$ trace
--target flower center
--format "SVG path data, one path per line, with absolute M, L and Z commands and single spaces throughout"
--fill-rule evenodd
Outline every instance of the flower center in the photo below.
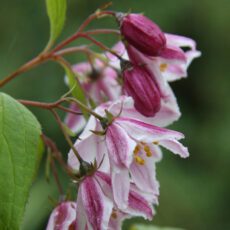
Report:
M 137 144 L 133 152 L 134 156 L 135 162 L 140 165 L 144 165 L 145 163 L 145 159 L 143 158 L 143 154 L 144 154 L 148 157 L 154 156 L 153 155 L 154 153 L 152 151 L 150 147 L 150 144 L 144 143 L 145 142 L 141 142 Z M 156 141 L 152 142 L 151 144 L 157 145 L 160 144 Z

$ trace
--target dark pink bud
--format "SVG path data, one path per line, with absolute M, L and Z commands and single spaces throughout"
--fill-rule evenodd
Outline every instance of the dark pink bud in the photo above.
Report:
M 161 30 L 155 23 L 146 17 L 140 14 L 130 14 L 126 16 L 120 18 L 121 32 L 122 34 L 127 41 L 137 49 L 143 53 L 150 56 L 157 56 L 162 49 L 165 48 L 166 43 L 166 39 L 163 32 Z
M 159 90 L 158 89 L 152 78 L 149 74 L 144 67 L 135 65 L 130 68 L 123 70 L 124 86 L 124 91 L 127 95 L 131 96 L 134 100 L 134 105 L 137 110 L 142 114 L 147 117 L 154 116 L 156 112 L 158 112 L 160 108 L 161 99 Z

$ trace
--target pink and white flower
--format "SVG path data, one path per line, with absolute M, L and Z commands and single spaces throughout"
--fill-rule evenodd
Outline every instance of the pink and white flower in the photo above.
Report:
M 108 100 L 114 100 L 118 98 L 121 94 L 121 87 L 117 81 L 117 72 L 112 68 L 107 66 L 99 60 L 95 60 L 95 65 L 94 70 L 89 63 L 85 62 L 77 64 L 72 67 L 77 76 L 79 81 L 81 84 L 88 99 L 92 100 L 96 104 L 104 102 Z M 65 122 L 67 125 L 73 132 L 78 133 L 85 126 L 86 122 L 83 116 L 73 114 L 69 113 L 65 119 Z M 70 109 L 80 113 L 81 111 L 77 105 L 73 103 L 70 105 Z
M 187 77 L 187 70 L 193 59 L 197 58 L 201 56 L 201 52 L 196 49 L 196 42 L 192 39 L 187 37 L 176 35 L 165 33 L 166 41 L 166 46 L 173 47 L 176 49 L 180 49 L 181 50 L 179 51 L 184 53 L 185 59 L 185 61 L 177 61 L 175 60 L 170 62 L 170 60 L 159 57 L 156 61 L 157 64 L 164 78 L 168 81 L 172 81 L 179 80 L 179 79 Z M 182 48 L 188 48 L 188 50 L 187 51 L 183 51 Z
M 162 77 L 168 81 L 172 81 L 187 77 L 187 70 L 189 66 L 195 58 L 201 57 L 201 53 L 196 47 L 196 42 L 192 39 L 184 36 L 176 35 L 165 33 L 166 43 L 166 48 L 171 49 L 177 50 L 179 54 L 172 56 L 164 54 L 152 57 L 148 57 L 150 60 L 146 62 L 157 67 L 159 75 L 161 73 Z M 113 48 L 114 52 L 115 51 L 126 60 L 129 60 L 129 57 L 125 47 L 122 42 L 118 42 Z M 106 55 L 110 61 L 110 65 L 119 70 L 120 68 L 120 62 L 114 55 L 107 53 Z M 181 48 L 186 48 L 189 49 L 185 51 Z
M 67 211 L 71 212 L 72 216 L 70 216 L 63 214 L 62 210 L 59 208 L 54 210 L 48 225 L 50 227 L 49 230 L 58 229 L 57 221 L 62 222 L 61 214 L 66 216 L 63 217 L 69 217 L 69 223 L 71 222 L 75 229 L 86 229 L 101 230 L 108 229 L 115 230 L 121 229 L 121 225 L 123 220 L 132 216 L 141 216 L 147 219 L 151 220 L 154 214 L 153 207 L 154 199 L 145 194 L 136 188 L 136 186 L 132 184 L 129 192 L 128 199 L 128 205 L 126 209 L 121 211 L 117 207 L 113 199 L 112 186 L 111 179 L 109 175 L 100 171 L 96 171 L 91 175 L 86 175 L 82 180 L 79 185 L 78 194 L 76 205 L 65 207 L 68 208 L 72 208 Z M 55 228 L 50 228 L 53 227 L 51 223 L 55 222 Z M 67 223 L 66 222 L 66 229 L 69 229 Z M 60 217 L 60 219 L 56 219 Z
M 184 157 L 189 156 L 188 151 L 178 140 L 184 138 L 183 134 L 178 132 L 162 128 L 149 124 L 137 119 L 137 117 L 142 117 L 132 110 L 129 114 L 128 112 L 131 105 L 128 105 L 134 101 L 129 98 L 124 97 L 113 104 L 112 102 L 99 106 L 95 111 L 102 116 L 106 116 L 105 109 L 114 116 L 114 118 L 107 128 L 104 136 L 94 134 L 90 131 L 102 131 L 103 129 L 99 121 L 92 117 L 79 139 L 74 145 L 84 159 L 90 160 L 95 158 L 100 161 L 104 155 L 105 164 L 110 166 L 104 170 L 110 171 L 112 179 L 113 196 L 116 204 L 119 209 L 123 210 L 127 208 L 130 185 L 130 174 L 132 179 L 140 190 L 145 189 L 145 191 L 154 196 L 158 196 L 158 182 L 156 181 L 154 169 L 154 162 L 160 160 L 161 154 L 160 146 L 170 150 L 174 153 Z M 78 164 L 73 152 L 70 150 L 68 158 L 69 165 L 74 169 Z M 147 122 L 153 118 L 146 118 Z
M 164 126 L 169 124 L 176 120 L 180 117 L 180 113 L 178 105 L 175 97 L 168 83 L 169 81 L 173 81 L 187 76 L 187 69 L 193 59 L 201 55 L 200 51 L 196 51 L 196 44 L 194 40 L 185 37 L 174 35 L 169 34 L 165 34 L 166 40 L 166 47 L 167 51 L 163 52 L 162 50 L 162 55 L 151 57 L 145 55 L 130 45 L 125 46 L 120 42 L 115 45 L 114 50 L 126 60 L 130 60 L 134 66 L 139 66 L 146 69 L 152 78 L 152 82 L 158 90 L 160 94 L 161 98 L 161 103 L 159 112 L 158 116 L 159 116 L 166 111 L 170 114 L 170 119 L 168 119 L 168 123 L 163 124 Z M 139 79 L 139 81 L 133 82 L 132 91 L 137 93 L 130 93 L 130 89 L 128 95 L 132 96 L 138 95 L 140 90 L 137 89 L 141 87 L 135 87 L 137 82 L 138 82 L 144 86 L 140 88 L 142 89 L 148 89 L 143 85 L 149 84 L 144 79 L 137 75 L 135 79 Z M 120 62 L 117 58 L 110 54 L 106 54 L 110 60 L 110 64 L 115 68 L 120 69 Z M 148 95 L 149 100 L 145 100 L 146 103 L 142 103 L 143 115 L 151 115 L 144 112 L 145 104 L 149 101 L 153 101 L 151 96 L 156 95 L 155 90 L 148 92 L 149 96 Z M 184 51 L 180 48 L 187 47 L 190 49 L 188 51 Z M 134 96 L 135 104 L 141 104 Z M 124 89 L 128 88 L 129 90 L 131 87 L 126 87 L 126 81 L 124 81 L 124 85 Z M 124 74 L 124 80 L 127 78 Z M 140 95 L 144 92 L 141 90 Z M 142 109 L 138 109 L 140 113 Z M 172 52 L 170 51 L 175 50 Z

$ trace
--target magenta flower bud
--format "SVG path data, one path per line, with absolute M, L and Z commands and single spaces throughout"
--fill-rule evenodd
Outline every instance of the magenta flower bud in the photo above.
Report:
M 161 102 L 161 98 L 159 90 L 157 86 L 150 75 L 149 74 L 144 67 L 139 66 L 135 65 L 130 68 L 128 68 L 123 71 L 124 85 L 124 91 L 125 93 L 133 98 L 135 107 L 139 112 L 145 116 L 149 117 L 153 116 L 159 111 Z
M 165 48 L 166 43 L 166 39 L 163 32 L 161 30 L 155 23 L 146 17 L 140 14 L 129 14 L 129 15 L 121 17 L 120 22 L 121 28 L 121 33 L 128 42 L 141 52 L 147 55 L 152 56 L 157 56 L 162 49 Z

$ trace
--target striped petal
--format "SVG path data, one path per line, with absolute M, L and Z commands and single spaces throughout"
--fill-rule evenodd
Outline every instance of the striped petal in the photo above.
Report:
M 109 221 L 112 211 L 113 205 L 112 201 L 105 196 L 99 185 L 93 177 L 86 177 L 80 185 L 78 196 L 80 196 L 82 200 L 82 202 L 85 212 L 87 221 L 91 228 L 95 230 L 103 230 L 108 228 L 108 225 Z M 76 211 L 81 212 L 81 209 Z
M 70 229 L 72 226 L 72 229 L 76 229 L 77 230 L 75 227 L 76 213 L 76 203 L 74 202 L 63 202 L 56 207 L 51 214 L 46 230 L 63 230 Z
M 112 164 L 116 165 L 118 167 L 129 167 L 132 161 L 132 153 L 134 149 L 136 144 L 135 143 L 132 139 L 130 139 L 125 130 L 124 130 L 119 126 L 114 123 L 112 123 L 108 128 L 106 132 L 106 143 L 109 154 L 109 156 L 111 163 Z

